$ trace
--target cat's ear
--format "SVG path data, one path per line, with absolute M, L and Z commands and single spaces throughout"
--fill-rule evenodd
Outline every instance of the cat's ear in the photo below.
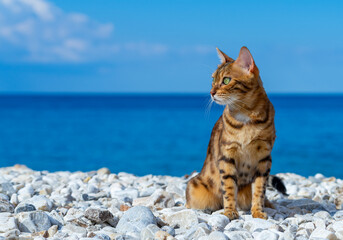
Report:
M 253 73 L 256 72 L 257 68 L 255 64 L 252 56 L 250 52 L 247 47 L 243 46 L 240 51 L 239 55 L 235 62 L 235 64 L 237 64 L 243 69 Z
M 216 49 L 218 54 L 219 60 L 220 58 L 221 63 L 225 63 L 234 61 L 233 59 L 228 56 L 220 50 L 217 48 Z

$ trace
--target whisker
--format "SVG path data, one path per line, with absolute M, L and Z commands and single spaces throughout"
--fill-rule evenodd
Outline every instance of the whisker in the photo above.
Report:
M 231 97 L 225 94 L 221 94 L 223 95 L 218 95 L 218 97 L 220 97 L 225 98 L 228 102 L 229 100 L 230 105 L 236 108 L 238 107 L 239 108 L 242 110 L 249 111 L 246 107 L 242 106 L 247 104 L 243 101 L 238 99 L 233 100 L 230 98 Z
M 211 97 L 209 98 L 206 97 L 205 102 L 204 100 L 205 104 L 204 108 L 205 106 L 205 111 L 207 109 L 211 102 Z
M 236 102 L 235 101 L 237 100 L 233 101 L 232 99 L 228 98 L 228 100 L 232 106 L 240 108 L 242 110 L 248 111 L 248 109 L 247 109 L 241 105 Z
M 245 106 L 246 104 L 247 103 L 242 100 L 237 99 L 234 101 L 237 101 L 243 103 Z
M 208 120 L 210 116 L 210 114 L 211 109 L 213 102 L 214 102 L 212 98 L 210 97 L 205 110 L 205 116 Z
M 246 111 L 248 110 L 244 107 L 240 105 L 236 102 L 231 101 L 233 102 L 231 103 L 243 110 L 247 110 Z

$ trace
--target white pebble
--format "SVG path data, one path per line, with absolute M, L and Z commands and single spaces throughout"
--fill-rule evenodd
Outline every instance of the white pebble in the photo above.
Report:
M 322 228 L 318 228 L 314 230 L 311 235 L 310 238 L 319 238 L 332 240 L 336 240 L 337 237 L 336 236 L 334 233 L 329 231 Z

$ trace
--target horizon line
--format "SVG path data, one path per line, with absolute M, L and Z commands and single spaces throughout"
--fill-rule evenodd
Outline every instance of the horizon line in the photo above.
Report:
M 20 92 L 0 92 L 0 96 L 69 96 L 101 96 L 99 95 L 108 96 L 114 95 L 118 96 L 122 95 L 129 96 L 158 96 L 162 95 L 167 96 L 186 96 L 193 95 L 197 96 L 202 95 L 211 95 L 207 92 L 24 92 L 18 91 Z M 266 95 L 309 95 L 307 96 L 314 95 L 343 95 L 343 92 L 270 92 Z

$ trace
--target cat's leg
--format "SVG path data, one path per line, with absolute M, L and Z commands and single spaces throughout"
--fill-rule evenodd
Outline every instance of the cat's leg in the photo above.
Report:
M 265 201 L 264 205 L 265 207 L 275 209 L 275 205 L 274 207 L 273 203 L 271 203 L 265 196 Z
M 252 184 L 248 184 L 238 189 L 237 200 L 238 207 L 242 210 L 243 210 L 247 211 L 251 209 L 252 195 Z
M 238 189 L 237 200 L 237 204 L 239 209 L 247 211 L 251 209 L 252 195 L 252 184 L 250 184 L 243 186 L 244 187 Z M 265 207 L 275 209 L 274 205 L 265 197 L 264 205 Z
M 214 211 L 218 210 L 223 207 L 222 206 L 222 200 L 220 195 L 214 193 L 213 185 L 213 181 L 208 178 L 205 178 L 199 175 L 197 175 L 188 182 L 186 190 L 186 208 L 203 209 L 201 210 L 208 209 Z
M 239 216 L 236 206 L 237 194 L 237 170 L 235 164 L 235 160 L 232 158 L 223 156 L 219 159 L 218 163 L 220 174 L 221 182 L 221 186 L 223 195 L 224 215 L 226 215 L 230 220 L 237 219 Z
M 256 176 L 253 186 L 252 208 L 251 209 L 252 217 L 257 218 L 267 219 L 267 215 L 263 210 L 264 205 L 265 201 L 265 194 L 267 181 L 271 167 L 271 157 L 269 154 L 268 156 L 258 161 Z

